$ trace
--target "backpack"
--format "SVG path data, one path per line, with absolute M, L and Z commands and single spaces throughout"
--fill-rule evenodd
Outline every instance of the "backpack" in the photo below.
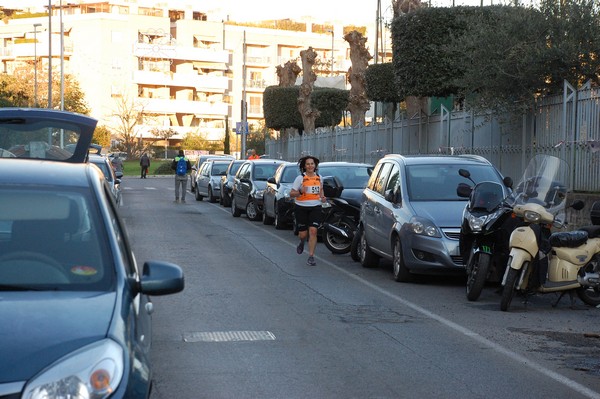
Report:
M 187 171 L 187 160 L 184 158 L 186 157 L 180 157 L 176 165 L 176 174 L 179 176 L 185 176 Z

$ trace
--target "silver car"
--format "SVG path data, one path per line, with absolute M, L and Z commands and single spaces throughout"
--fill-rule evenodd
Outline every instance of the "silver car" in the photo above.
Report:
M 196 188 L 197 174 L 200 169 L 205 162 L 210 159 L 231 160 L 235 159 L 235 157 L 231 155 L 208 154 L 210 155 L 200 155 L 192 165 L 192 169 L 190 173 L 190 191 L 195 194 Z
M 227 160 L 211 159 L 204 162 L 196 174 L 196 184 L 195 197 L 197 201 L 201 201 L 206 196 L 211 203 L 217 202 L 221 196 L 221 192 L 220 187 L 221 177 L 225 175 L 228 167 L 232 160 Z
M 461 168 L 468 168 L 475 181 L 493 181 L 502 184 L 502 176 L 491 163 L 482 157 L 474 156 L 420 156 L 412 157 L 390 154 L 379 160 L 362 194 L 357 252 L 363 267 L 375 267 L 381 257 L 392 261 L 395 281 L 411 281 L 415 274 L 426 274 L 431 273 L 464 275 L 465 271 L 459 248 L 460 231 L 466 199 L 457 195 L 458 183 L 470 183 L 457 172 Z
M 114 198 L 117 205 L 120 205 L 122 196 L 121 193 L 121 182 L 122 172 L 118 178 L 112 166 L 111 162 L 106 156 L 89 153 L 89 162 L 97 166 L 103 173 L 106 181 L 110 187 L 110 190 Z

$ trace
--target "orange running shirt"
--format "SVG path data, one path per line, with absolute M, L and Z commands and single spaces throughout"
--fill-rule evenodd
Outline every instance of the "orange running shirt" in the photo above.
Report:
M 321 182 L 320 177 L 316 174 L 312 177 L 304 175 L 301 175 L 297 177 L 293 184 L 293 188 L 298 189 L 302 185 L 302 194 L 295 199 L 296 203 L 301 206 L 312 206 L 321 205 Z

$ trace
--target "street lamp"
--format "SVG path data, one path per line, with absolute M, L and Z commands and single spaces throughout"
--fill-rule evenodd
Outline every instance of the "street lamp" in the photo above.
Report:
M 38 106 L 37 89 L 37 28 L 41 26 L 41 23 L 35 23 L 34 25 L 33 23 L 34 31 L 34 105 L 37 109 Z
M 331 30 L 327 30 L 327 32 L 331 33 L 332 42 L 331 45 L 331 76 L 333 76 L 334 66 L 334 31 L 333 29 Z

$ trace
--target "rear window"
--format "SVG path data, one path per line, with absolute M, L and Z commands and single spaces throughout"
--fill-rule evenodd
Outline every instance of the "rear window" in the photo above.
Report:
M 64 188 L 54 190 L 10 187 L 0 187 L 0 228 L 0 285 L 5 289 L 104 291 L 112 289 L 114 282 L 114 268 L 109 260 L 110 251 L 101 219 L 87 191 L 76 191 Z
M 58 160 L 66 160 L 72 157 L 77 143 L 79 139 L 79 134 L 78 129 L 74 126 L 66 124 L 61 127 L 55 127 L 44 124 L 35 124 L 27 125 L 27 130 L 21 130 L 22 125 L 14 124 L 4 123 L 0 125 L 0 156 L 5 158 L 9 157 L 39 159 Z
M 340 180 L 344 188 L 353 189 L 358 189 L 365 188 L 369 179 L 372 167 L 362 166 L 324 166 L 319 168 L 318 172 L 320 176 L 335 176 Z

